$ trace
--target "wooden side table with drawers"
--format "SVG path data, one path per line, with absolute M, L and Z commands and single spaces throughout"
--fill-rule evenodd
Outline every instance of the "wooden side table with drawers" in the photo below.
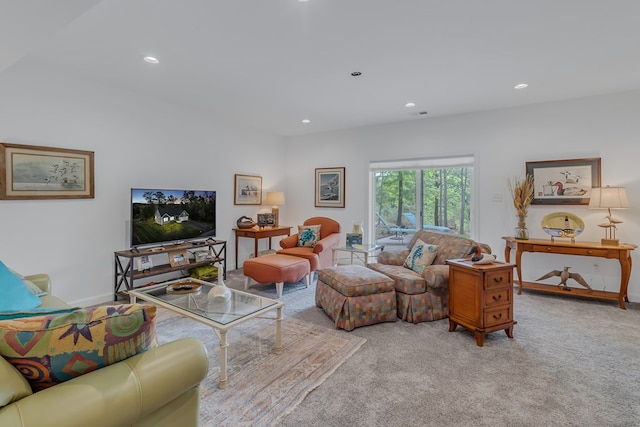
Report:
M 449 270 L 449 331 L 453 332 L 459 324 L 473 332 L 478 346 L 483 346 L 485 335 L 490 332 L 504 330 L 509 338 L 513 338 L 513 327 L 516 323 L 513 319 L 513 272 L 514 264 L 496 261 L 490 264 L 474 264 L 471 260 L 448 260 Z

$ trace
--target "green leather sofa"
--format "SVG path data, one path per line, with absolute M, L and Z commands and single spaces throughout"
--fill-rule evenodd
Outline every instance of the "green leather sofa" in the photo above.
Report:
M 116 427 L 131 426 L 142 427 L 199 426 L 199 385 L 207 375 L 209 363 L 206 350 L 200 341 L 191 337 L 164 344 L 132 357 L 38 392 L 34 394 L 25 378 L 11 365 L 0 356 L 0 427 L 35 427 L 66 426 Z M 42 297 L 44 307 L 69 307 L 66 303 L 51 294 L 51 287 L 48 275 L 40 274 L 26 277 L 49 294 Z

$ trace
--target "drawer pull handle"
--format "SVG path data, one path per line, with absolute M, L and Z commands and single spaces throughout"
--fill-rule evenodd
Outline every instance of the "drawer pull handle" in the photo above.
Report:
M 502 313 L 500 313 L 496 315 L 495 313 L 493 316 L 493 318 L 496 320 L 500 320 L 502 317 Z
M 494 282 L 499 283 L 501 283 L 503 281 L 504 277 L 496 277 L 495 279 L 494 277 Z
M 500 301 L 502 297 L 502 294 L 500 294 L 496 296 L 496 295 L 493 296 L 493 300 L 496 301 Z

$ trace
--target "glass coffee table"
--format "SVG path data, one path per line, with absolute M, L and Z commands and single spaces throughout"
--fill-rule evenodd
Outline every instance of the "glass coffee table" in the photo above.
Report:
M 275 353 L 280 354 L 282 350 L 281 323 L 284 303 L 229 288 L 230 296 L 227 300 L 209 300 L 207 295 L 214 285 L 201 280 L 188 278 L 165 282 L 161 284 L 133 289 L 128 291 L 130 302 L 135 303 L 137 299 L 144 300 L 183 315 L 212 327 L 219 339 L 220 353 L 220 371 L 219 388 L 225 388 L 227 384 L 227 330 L 250 319 L 262 316 L 268 312 L 276 309 L 276 317 L 267 317 L 276 320 Z
M 379 244 L 355 244 L 351 246 L 342 246 L 336 247 L 332 249 L 333 261 L 333 265 L 337 265 L 338 261 L 338 257 L 337 252 L 341 251 L 350 253 L 351 264 L 353 264 L 354 258 L 362 260 L 365 266 L 368 264 L 368 259 L 370 255 L 375 256 L 376 251 L 380 250 L 380 251 L 384 250 L 384 246 Z

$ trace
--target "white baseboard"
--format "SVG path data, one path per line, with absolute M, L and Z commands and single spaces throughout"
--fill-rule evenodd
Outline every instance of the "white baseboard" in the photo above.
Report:
M 109 293 L 100 295 L 89 298 L 67 302 L 68 304 L 72 306 L 87 307 L 101 304 L 110 303 L 114 301 L 113 297 L 113 293 Z M 128 300 L 124 299 L 118 300 L 122 303 L 128 303 Z

